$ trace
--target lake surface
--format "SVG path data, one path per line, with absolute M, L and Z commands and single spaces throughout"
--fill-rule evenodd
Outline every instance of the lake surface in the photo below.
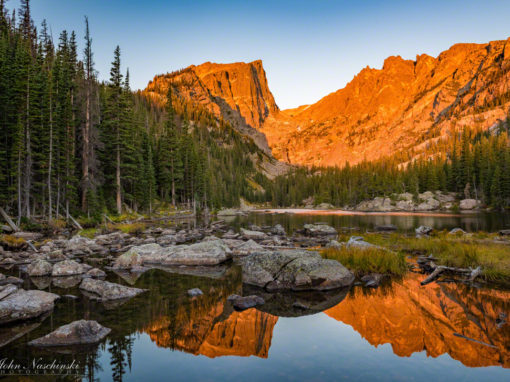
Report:
M 25 365 L 38 358 L 46 362 L 77 363 L 82 380 L 119 381 L 258 381 L 262 380 L 313 381 L 345 380 L 350 381 L 428 381 L 432 380 L 499 381 L 510 380 L 510 324 L 497 325 L 501 313 L 510 318 L 510 291 L 471 287 L 455 283 L 432 283 L 426 286 L 420 286 L 423 275 L 409 272 L 404 278 L 387 282 L 377 289 L 367 289 L 359 286 L 325 293 L 301 293 L 271 295 L 243 285 L 240 268 L 234 265 L 201 269 L 200 274 L 178 274 L 162 269 L 152 269 L 140 275 L 109 272 L 107 281 L 144 288 L 150 291 L 123 303 L 101 303 L 87 299 L 77 288 L 78 279 L 25 278 L 24 289 L 38 288 L 64 295 L 71 294 L 78 296 L 76 300 L 62 299 L 49 316 L 22 324 L 0 327 L 0 359 L 7 358 Z M 95 320 L 113 331 L 100 345 L 87 348 L 53 349 L 48 351 L 31 348 L 26 343 L 74 320 L 83 318 Z M 338 216 L 256 215 L 250 217 L 250 222 L 260 224 L 284 223 L 301 227 L 305 221 L 335 221 L 337 226 L 352 225 Z M 227 298 L 232 294 L 261 294 L 266 300 L 266 304 L 241 312 L 234 311 Z M 462 218 L 451 218 L 451 223 L 440 222 L 441 227 L 462 226 Z M 192 298 L 186 294 L 190 288 L 201 288 L 203 296 Z M 54 376 L 41 377 L 28 379 L 54 381 Z M 405 223 L 391 216 L 389 221 L 400 226 Z M 310 308 L 305 310 L 294 307 L 295 301 Z M 76 380 L 75 376 L 60 376 L 60 380 Z M 358 217 L 360 225 L 374 223 Z M 244 218 L 235 220 L 235 224 L 244 224 L 248 221 Z M 20 380 L 8 376 L 4 380 Z
M 432 227 L 439 230 L 449 230 L 459 227 L 468 232 L 480 231 L 495 232 L 504 229 L 510 229 L 510 213 L 474 212 L 453 214 L 445 213 L 412 213 L 404 212 L 382 213 L 366 213 L 350 211 L 309 210 L 301 209 L 273 210 L 254 212 L 250 213 L 246 216 L 222 217 L 237 226 L 244 226 L 250 223 L 262 226 L 280 224 L 289 232 L 302 228 L 305 223 L 318 222 L 324 222 L 338 229 L 358 228 L 362 231 L 373 230 L 375 226 L 393 224 L 397 226 L 399 230 L 409 232 L 422 225 Z

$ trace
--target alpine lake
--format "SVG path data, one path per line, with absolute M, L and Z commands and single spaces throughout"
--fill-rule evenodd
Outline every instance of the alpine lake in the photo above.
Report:
M 40 289 L 62 295 L 76 295 L 76 299 L 62 298 L 52 312 L 37 319 L 0 327 L 0 359 L 4 365 L 0 380 L 13 381 L 83 380 L 88 381 L 310 381 L 510 381 L 510 324 L 497 318 L 510 317 L 510 290 L 469 285 L 462 283 L 434 282 L 421 287 L 424 274 L 409 272 L 402 278 L 393 278 L 374 290 L 360 286 L 325 292 L 282 293 L 268 303 L 243 311 L 236 311 L 226 299 L 230 294 L 249 295 L 251 286 L 243 285 L 241 267 L 231 263 L 199 271 L 187 270 L 178 273 L 162 268 L 155 268 L 140 274 L 109 271 L 106 280 L 149 290 L 125 302 L 105 303 L 87 299 L 78 288 L 79 281 L 59 282 L 48 277 L 31 278 L 11 268 L 11 274 L 24 278 L 24 289 Z M 234 230 L 252 223 L 260 226 L 280 224 L 290 233 L 310 222 L 324 222 L 340 230 L 355 227 L 362 233 L 377 225 L 394 224 L 400 231 L 413 233 L 417 226 L 426 225 L 442 231 L 458 227 L 468 231 L 492 232 L 510 227 L 510 214 L 402 214 L 293 211 L 265 211 L 227 218 Z M 28 342 L 44 335 L 67 323 L 81 319 L 95 320 L 112 331 L 100 344 L 86 347 L 40 349 L 28 346 Z M 61 375 L 47 374 L 42 370 L 34 376 L 34 365 L 53 362 L 76 365 Z M 8 371 L 7 362 L 29 370 L 31 375 L 21 376 L 21 371 Z M 199 287 L 204 295 L 191 298 L 186 291 Z M 311 308 L 305 311 L 294 308 L 295 301 L 304 302 Z

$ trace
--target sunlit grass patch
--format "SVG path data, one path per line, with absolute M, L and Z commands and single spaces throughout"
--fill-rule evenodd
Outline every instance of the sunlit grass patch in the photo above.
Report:
M 124 233 L 133 234 L 138 234 L 142 233 L 145 229 L 147 224 L 138 222 L 136 223 L 128 223 L 112 224 L 108 224 L 108 229 L 113 230 L 119 230 Z
M 342 248 L 329 248 L 322 251 L 321 253 L 324 258 L 337 260 L 357 276 L 361 276 L 370 273 L 378 273 L 396 275 L 402 275 L 406 272 L 407 268 L 405 257 L 402 253 L 393 252 L 378 248 L 370 248 L 344 247 Z
M 451 234 L 444 232 L 439 232 L 435 236 L 418 238 L 396 233 L 390 235 L 372 234 L 365 235 L 365 239 L 370 242 L 397 251 L 427 255 L 433 255 L 437 260 L 438 264 L 454 267 L 465 268 L 470 268 L 482 267 L 482 274 L 485 279 L 493 281 L 510 281 L 510 243 L 498 242 L 498 235 L 482 232 L 471 234 Z
M 94 238 L 99 229 L 96 228 L 87 228 L 79 231 L 79 235 L 90 239 Z
M 25 247 L 26 245 L 26 241 L 25 239 L 16 237 L 12 235 L 4 234 L 0 236 L 0 244 L 5 247 L 11 249 L 21 249 Z

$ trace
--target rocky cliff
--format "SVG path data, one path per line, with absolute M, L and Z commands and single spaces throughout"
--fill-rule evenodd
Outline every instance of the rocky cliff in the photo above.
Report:
M 384 62 L 382 69 L 365 68 L 345 87 L 323 98 L 315 104 L 285 112 L 288 118 L 282 122 L 279 118 L 268 121 L 263 129 L 275 156 L 294 163 L 324 165 L 341 165 L 348 161 L 354 164 L 364 159 L 373 160 L 400 150 L 415 149 L 419 151 L 439 138 L 451 134 L 452 128 L 466 127 L 487 129 L 506 118 L 510 104 L 510 39 L 503 41 L 495 41 L 485 44 L 456 44 L 435 58 L 424 54 L 417 56 L 415 60 L 405 60 L 398 56 L 389 57 Z
M 156 76 L 148 85 L 144 92 L 157 97 L 165 97 L 171 83 L 175 95 L 197 104 L 204 106 L 212 113 L 223 118 L 228 121 L 239 131 L 253 138 L 259 147 L 270 153 L 266 138 L 260 131 L 268 116 L 279 111 L 272 94 L 269 89 L 262 61 L 258 60 L 250 63 L 219 64 L 207 62 L 197 66 L 192 66 L 177 72 Z
M 259 147 L 281 160 L 295 164 L 332 166 L 377 159 L 400 150 L 413 150 L 418 154 L 437 140 L 451 135 L 454 130 L 464 127 L 487 129 L 506 119 L 510 105 L 510 39 L 482 44 L 457 44 L 435 57 L 424 54 L 417 56 L 415 60 L 406 60 L 397 55 L 386 59 L 381 69 L 365 68 L 343 88 L 323 98 L 314 104 L 283 111 L 279 109 L 269 88 L 261 60 L 248 63 L 217 64 L 208 62 L 198 66 L 191 66 L 178 72 L 157 76 L 149 83 L 145 92 L 158 97 L 164 97 L 170 83 L 178 96 L 204 106 L 216 115 L 230 121 L 237 130 L 253 138 Z

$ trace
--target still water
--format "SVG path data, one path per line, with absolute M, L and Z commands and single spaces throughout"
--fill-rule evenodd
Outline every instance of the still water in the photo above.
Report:
M 79 363 L 79 379 L 107 381 L 240 381 L 280 380 L 297 381 L 428 381 L 432 380 L 485 381 L 510 381 L 510 324 L 498 324 L 498 317 L 503 314 L 510 318 L 510 291 L 472 287 L 454 283 L 433 283 L 420 287 L 423 274 L 409 273 L 402 279 L 390 281 L 377 289 L 354 288 L 324 293 L 299 293 L 271 296 L 263 295 L 267 304 L 241 312 L 234 311 L 226 298 L 231 294 L 249 294 L 255 291 L 242 284 L 240 267 L 229 265 L 210 269 L 198 275 L 172 273 L 163 269 L 153 269 L 139 275 L 109 272 L 107 280 L 150 290 L 124 303 L 102 303 L 89 300 L 77 290 L 78 279 L 25 278 L 24 289 L 39 288 L 62 295 L 75 294 L 79 299 L 62 299 L 50 315 L 22 324 L 0 327 L 0 358 L 12 359 L 25 364 L 37 359 Z M 46 334 L 60 326 L 81 318 L 96 320 L 113 331 L 101 344 L 86 348 L 39 350 L 27 346 L 27 342 Z M 274 223 L 273 219 L 298 226 L 317 217 L 304 216 L 258 215 L 250 220 L 259 224 Z M 192 298 L 186 294 L 190 288 L 201 288 L 203 296 Z M 295 301 L 304 302 L 311 310 L 297 310 L 292 306 Z M 22 380 L 57 380 L 54 376 L 28 377 Z M 457 220 L 441 227 L 462 226 Z M 21 377 L 7 376 L 5 380 L 19 381 Z M 76 377 L 62 376 L 60 380 L 76 380 Z M 340 219 L 339 224 L 353 225 Z
M 279 223 L 289 232 L 302 228 L 304 223 L 319 222 L 325 222 L 340 230 L 348 228 L 357 228 L 362 231 L 371 230 L 376 226 L 392 224 L 398 227 L 400 231 L 410 232 L 421 225 L 433 227 L 438 230 L 449 230 L 459 227 L 468 232 L 480 231 L 495 232 L 504 229 L 510 229 L 510 213 L 478 212 L 470 212 L 454 214 L 446 213 L 413 213 L 405 212 L 383 213 L 367 213 L 348 211 L 292 210 L 270 210 L 250 213 L 246 216 L 228 217 L 221 217 L 237 225 L 244 225 L 250 223 L 260 225 L 273 225 Z

